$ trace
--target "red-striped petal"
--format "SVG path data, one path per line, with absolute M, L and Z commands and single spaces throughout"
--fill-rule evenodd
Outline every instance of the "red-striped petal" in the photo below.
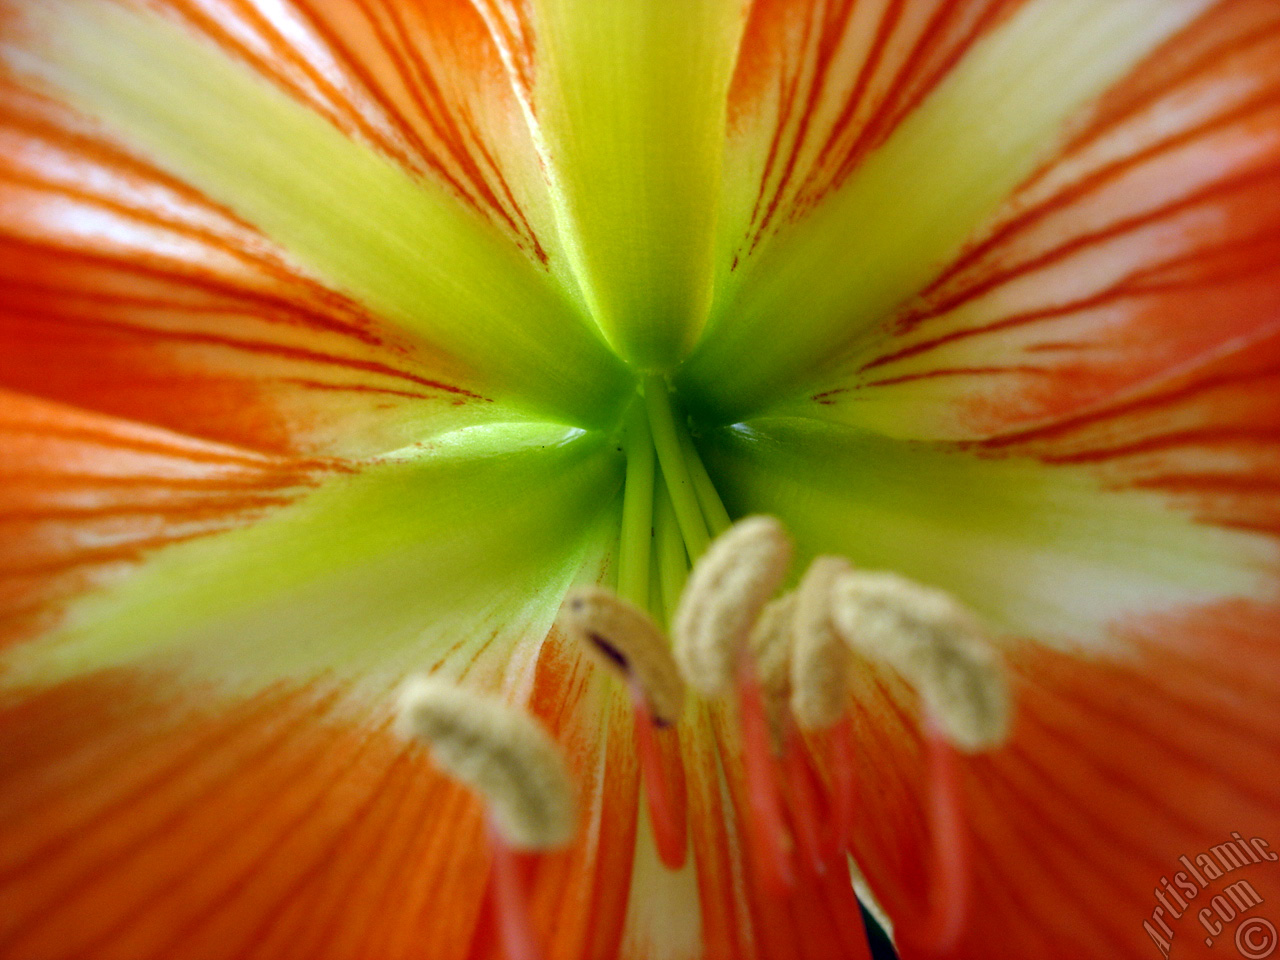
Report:
M 956 958 L 1085 957 L 1143 958 L 1158 949 L 1142 926 L 1161 905 L 1154 894 L 1186 867 L 1179 862 L 1231 841 L 1232 831 L 1273 842 L 1280 833 L 1280 749 L 1275 741 L 1280 668 L 1273 649 L 1277 607 L 1240 603 L 1152 621 L 1131 630 L 1138 653 L 1130 659 L 1085 661 L 1027 646 L 1014 660 L 1019 710 L 1013 741 L 1000 752 L 964 762 L 963 801 L 972 838 L 972 906 Z M 859 778 L 867 787 L 855 853 L 877 895 L 908 943 L 910 927 L 927 909 L 929 837 L 918 800 L 925 781 L 915 698 L 893 681 L 868 674 L 859 699 Z M 1210 957 L 1232 948 L 1230 927 L 1211 952 L 1196 913 L 1233 882 L 1246 879 L 1267 902 L 1280 893 L 1274 864 L 1249 864 L 1199 889 L 1180 922 L 1163 913 L 1174 930 L 1173 955 Z
M 1056 158 L 1032 177 L 933 284 L 851 359 L 843 376 L 815 394 L 806 409 L 899 436 L 934 439 L 975 439 L 1057 422 L 1148 393 L 1158 385 L 1276 331 L 1280 310 L 1280 13 L 1266 0 L 1222 4 L 1164 47 L 1097 106 Z
M 1205 523 L 1280 537 L 1280 324 L 1273 329 L 1235 345 L 1175 376 L 1169 376 L 1133 394 L 1045 426 L 1003 435 L 973 446 L 975 451 L 988 456 L 1031 456 L 1053 465 L 1086 467 L 1114 488 L 1126 487 L 1158 492 L 1173 506 Z
M 395 958 L 498 958 L 500 947 L 482 906 L 487 871 L 480 801 L 434 773 L 424 751 L 390 735 L 386 708 L 354 708 L 342 685 L 277 686 L 243 701 L 174 682 L 160 674 L 116 670 L 0 706 L 1 769 L 7 785 L 0 807 L 0 953 L 15 960 L 90 955 L 108 960 L 146 960 L 151 957 L 391 960 Z M 800 942 L 807 960 L 867 957 L 861 924 L 847 879 L 807 877 L 787 898 L 774 901 L 752 880 L 737 842 L 745 786 L 739 766 L 717 760 L 737 736 L 723 720 L 698 712 L 680 732 L 693 782 L 691 819 L 703 918 L 687 901 L 693 865 L 678 874 L 641 867 L 638 860 L 655 860 L 651 836 L 638 833 L 640 790 L 626 690 L 553 631 L 538 657 L 527 702 L 566 750 L 579 791 L 580 831 L 571 849 L 532 858 L 528 892 L 533 932 L 548 959 L 700 957 L 787 960 Z M 675 913 L 654 910 L 665 901 Z
M 162 547 L 224 531 L 255 520 L 297 498 L 336 466 L 319 461 L 282 458 L 185 437 L 178 434 L 11 393 L 0 394 L 0 645 L 52 626 L 65 602 L 94 587 L 116 581 L 147 554 Z
M 459 372 L 447 356 L 389 328 L 352 300 L 313 279 L 257 230 L 188 185 L 116 143 L 102 130 L 59 104 L 13 84 L 0 82 L 0 335 L 7 347 L 0 355 L 0 386 L 264 452 L 335 452 L 354 455 L 385 451 L 483 411 L 486 399 L 458 385 Z
M 58 688 L 4 709 L 4 852 L 0 880 L 0 952 L 16 959 L 82 956 L 139 960 L 149 957 L 385 957 L 418 955 L 422 942 L 466 944 L 474 921 L 486 865 L 458 838 L 479 835 L 479 810 L 461 789 L 435 776 L 422 756 L 388 734 L 384 719 L 356 723 L 332 716 L 336 693 L 320 689 L 270 690 L 240 704 L 169 688 L 161 695 L 154 676 L 106 675 Z
M 541 180 L 533 144 L 511 87 L 492 78 L 505 76 L 504 49 L 495 44 L 485 17 L 468 0 L 429 0 L 417 3 L 387 0 L 295 0 L 269 5 L 232 0 L 161 0 L 160 9 L 323 116 L 350 137 L 369 144 L 415 175 L 439 179 L 470 207 L 505 232 L 535 260 L 546 264 L 557 244 Z
M 727 424 L 848 385 L 850 363 L 872 361 L 877 329 L 952 261 L 1025 179 L 1056 151 L 1079 114 L 1212 4 L 1212 0 L 1171 0 L 1153 5 L 1142 0 L 978 0 L 974 2 L 795 0 L 755 4 L 738 72 L 722 197 L 718 281 L 704 336 L 682 371 L 682 384 L 705 416 Z
M 1002 23 L 1024 0 L 972 0 L 962 3 L 940 3 L 935 0 L 886 0 L 868 5 L 851 0 L 757 0 L 751 6 L 730 98 L 731 141 L 757 124 L 771 129 L 762 158 L 743 143 L 729 161 L 756 169 L 748 223 L 738 239 L 737 257 L 745 258 L 767 238 L 843 184 L 868 152 L 879 146 L 978 41 Z
M 0 334 L 23 348 L 0 366 L 0 384 L 264 450 L 364 454 L 385 452 L 446 428 L 495 416 L 494 399 L 579 422 L 606 411 L 621 370 L 580 316 L 561 279 L 544 178 L 524 117 L 483 19 L 463 0 L 437 0 L 427 9 L 397 2 L 298 0 L 265 8 L 235 0 L 141 4 L 109 0 L 33 5 L 7 0 L 0 23 Z

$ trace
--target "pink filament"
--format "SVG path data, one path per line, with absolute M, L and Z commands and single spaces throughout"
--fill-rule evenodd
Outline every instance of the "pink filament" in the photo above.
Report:
M 921 924 L 912 931 L 905 931 L 914 946 L 928 953 L 945 954 L 954 949 L 962 933 L 967 913 L 970 882 L 970 836 L 965 820 L 961 794 L 960 761 L 955 748 L 930 720 L 924 729 L 930 794 L 930 821 L 933 839 L 933 867 L 928 911 Z
M 857 796 L 855 774 L 855 753 L 852 721 L 846 715 L 828 733 L 831 781 L 832 809 L 831 825 L 833 846 L 837 854 L 847 850 L 851 844 L 857 810 Z
M 633 684 L 631 689 L 634 712 L 634 724 L 637 749 L 649 815 L 660 859 L 669 869 L 678 870 L 685 864 L 687 845 L 687 826 L 666 769 L 656 732 L 656 722 L 642 692 Z
M 788 729 L 784 748 L 783 765 L 789 794 L 791 818 L 800 848 L 814 873 L 820 875 L 825 873 L 830 851 L 824 841 L 826 818 L 817 777 L 808 760 L 806 744 L 794 724 L 788 720 Z
M 522 855 L 508 846 L 490 821 L 488 832 L 492 856 L 492 863 L 487 894 L 491 899 L 493 914 L 506 960 L 542 960 L 543 955 L 533 931 L 528 908 L 528 895 Z
M 747 825 L 759 854 L 759 866 L 765 885 L 776 893 L 783 893 L 793 885 L 795 879 L 790 858 L 790 839 L 786 826 L 771 748 L 771 736 L 762 687 L 751 663 L 745 659 L 737 672 L 737 688 L 749 811 Z

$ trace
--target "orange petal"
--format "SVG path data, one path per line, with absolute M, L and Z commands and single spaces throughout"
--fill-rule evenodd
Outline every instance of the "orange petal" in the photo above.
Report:
M 484 408 L 484 398 L 458 385 L 459 372 L 447 357 L 407 335 L 396 333 L 351 300 L 315 281 L 259 232 L 191 187 L 115 143 L 99 129 L 55 102 L 0 80 L 0 203 L 5 227 L 0 235 L 0 336 L 9 347 L 0 356 L 0 386 L 266 452 L 320 451 L 349 454 L 380 453 L 466 417 L 468 407 Z
M 183 686 L 160 674 L 118 671 L 68 683 L 0 707 L 0 768 L 7 787 L 0 799 L 0 954 L 16 958 L 81 955 L 135 960 L 179 954 L 195 958 L 408 958 L 421 956 L 425 943 L 434 957 L 498 956 L 494 931 L 479 927 L 489 867 L 478 799 L 434 773 L 425 751 L 389 733 L 390 690 L 383 706 L 359 707 L 344 686 L 277 686 L 242 701 Z M 629 702 L 605 675 L 554 634 L 537 662 L 529 704 L 565 747 L 582 794 L 579 839 L 568 851 L 532 858 L 528 890 L 533 927 L 548 960 L 618 955 L 627 920 L 638 808 L 638 774 L 631 742 Z
M 583 323 L 556 275 L 554 231 L 532 225 L 550 219 L 546 183 L 519 105 L 483 19 L 464 0 L 437 0 L 427 5 L 306 0 L 264 8 L 231 0 L 138 4 L 32 5 L 0 2 L 0 262 L 0 334 L 23 348 L 0 366 L 0 384 L 259 449 L 367 455 L 398 448 L 436 431 L 496 415 L 487 401 L 497 396 L 544 411 L 557 400 L 547 369 L 563 358 L 570 379 L 596 364 L 606 381 L 621 377 L 620 367 Z M 119 67 L 132 77 L 120 90 L 105 76 Z M 519 310 L 499 302 L 507 285 Z M 201 103 L 199 89 L 221 91 Z
M 579 836 L 570 850 L 544 856 L 534 877 L 531 896 L 535 928 L 548 960 L 575 960 L 583 956 L 615 956 L 623 935 L 635 847 L 639 783 L 632 739 L 630 697 L 573 644 L 554 631 L 539 659 L 530 706 L 545 722 L 569 756 L 579 789 Z
M 162 430 L 0 391 L 0 608 L 0 645 L 52 626 L 62 603 L 89 588 L 117 578 L 149 551 L 248 523 L 302 494 L 334 466 L 315 461 L 281 458 L 193 439 Z
M 471 853 L 478 841 L 478 810 L 469 797 L 431 772 L 423 755 L 387 733 L 385 720 L 335 715 L 337 692 L 313 688 L 270 690 L 238 704 L 168 687 L 160 676 L 101 675 L 38 694 L 23 704 L 5 706 L 0 727 L 5 747 L 4 852 L 0 870 L 0 952 L 9 957 L 90 956 L 138 960 L 149 957 L 385 957 L 418 955 L 423 941 L 456 945 L 460 957 L 471 934 L 485 877 L 485 861 Z
M 1274 640 L 1280 607 L 1228 603 L 1135 625 L 1129 631 L 1137 653 L 1128 659 L 1088 661 L 1027 646 L 1014 656 L 1019 714 L 1012 742 L 1001 752 L 964 761 L 962 792 L 972 838 L 973 904 L 956 957 L 1149 957 L 1155 946 L 1143 928 L 1157 906 L 1161 879 L 1186 870 L 1178 858 L 1192 858 L 1230 840 L 1233 831 L 1271 841 L 1280 835 L 1280 743 L 1275 738 L 1280 671 Z M 878 897 L 909 944 L 909 930 L 926 913 L 929 831 L 921 811 L 924 770 L 914 699 L 900 685 L 867 675 L 859 701 L 860 777 L 865 807 L 854 851 Z M 1209 956 L 1196 912 L 1229 883 L 1247 879 L 1267 901 L 1280 894 L 1276 870 L 1266 862 L 1247 866 L 1196 892 L 1187 915 L 1174 925 L 1174 955 Z
M 428 0 L 416 3 L 389 0 L 295 0 L 271 12 L 243 3 L 196 3 L 191 0 L 165 0 L 176 14 L 333 122 L 352 137 L 366 141 L 416 175 L 439 177 L 466 203 L 505 232 L 534 259 L 546 264 L 557 245 L 540 177 L 527 175 L 540 168 L 512 86 L 491 81 L 505 75 L 513 37 L 504 31 L 500 47 L 489 31 L 505 26 L 466 0 Z M 530 55 L 518 44 L 514 50 Z
M 739 148 L 733 161 L 758 169 L 749 222 L 739 242 L 744 257 L 782 225 L 803 213 L 844 182 L 866 154 L 884 141 L 906 115 L 933 90 L 960 58 L 1026 0 L 973 0 L 963 3 L 938 3 L 933 0 L 892 0 L 865 5 L 849 0 L 758 0 L 751 6 L 730 98 L 730 141 Z M 755 142 L 766 149 L 763 157 L 753 156 L 747 132 L 758 126 L 772 131 Z
M 1221 4 L 1165 45 L 1096 106 L 1055 158 L 1023 185 L 950 267 L 849 360 L 842 377 L 814 395 L 807 409 L 905 438 L 975 439 L 1052 423 L 1124 399 L 1275 330 L 1280 289 L 1280 14 L 1268 0 Z
M 993 454 L 1033 456 L 1054 464 L 1083 464 L 1099 472 L 1112 486 L 1129 486 L 1158 491 L 1174 504 L 1207 523 L 1270 535 L 1280 533 L 1280 368 L 1280 327 L 1253 340 L 1238 344 L 1190 370 L 1164 380 L 1115 403 L 1107 404 L 1047 426 L 1010 434 L 985 442 L 979 449 Z

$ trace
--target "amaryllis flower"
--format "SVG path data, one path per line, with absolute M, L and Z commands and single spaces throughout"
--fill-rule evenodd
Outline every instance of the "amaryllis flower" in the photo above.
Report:
M 523 945 L 552 958 L 835 958 L 867 955 L 842 848 L 908 957 L 1121 959 L 1254 952 L 1280 881 L 1267 852 L 1280 844 L 1280 3 L 1254 0 L 0 0 L 0 956 L 6 960 L 365 960 L 501 956 L 503 920 L 528 920 Z M 666 630 L 691 564 L 731 519 L 763 514 L 796 545 L 787 590 L 819 556 L 852 605 L 859 575 L 908 600 L 874 631 L 863 607 L 821 607 L 842 638 L 835 732 L 797 727 L 789 706 L 763 703 L 751 654 L 727 693 L 688 692 L 671 726 L 647 728 L 650 706 L 555 623 L 574 585 L 614 587 Z M 517 883 L 492 896 L 491 864 L 510 855 L 483 825 L 491 803 L 395 728 L 397 690 L 414 674 L 515 703 L 549 731 L 575 793 L 569 845 L 516 863 Z M 981 709 L 983 683 L 940 694 L 892 652 L 899 627 L 934 602 L 963 622 L 1012 701 L 1012 730 L 971 747 L 946 726 Z M 1224 886 L 1243 878 L 1265 903 L 1232 907 Z

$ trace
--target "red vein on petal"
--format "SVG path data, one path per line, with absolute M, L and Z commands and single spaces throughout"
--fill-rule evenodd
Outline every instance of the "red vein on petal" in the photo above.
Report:
M 312 870 L 300 876 L 287 897 L 280 898 L 279 908 L 266 916 L 245 940 L 244 956 L 257 955 L 281 959 L 314 957 L 324 948 L 335 950 L 343 928 L 360 909 L 358 905 L 370 871 L 377 868 L 401 842 L 395 829 L 412 801 L 420 800 L 413 777 L 417 765 L 407 750 L 397 754 L 388 771 L 387 782 L 371 793 L 361 809 L 350 817 L 323 870 Z
M 1274 21 L 1239 35 L 1229 35 L 1221 44 L 1201 53 L 1162 82 L 1129 99 L 1120 109 L 1107 110 L 1105 101 L 1099 109 L 1099 119 L 1080 132 L 1063 149 L 1061 157 L 1070 158 L 1140 114 L 1144 110 L 1180 87 L 1189 86 L 1189 82 L 1209 76 L 1222 66 L 1225 59 L 1247 52 L 1277 38 L 1277 31 L 1280 21 Z M 1165 48 L 1152 54 L 1147 64 L 1160 61 L 1171 48 L 1185 42 L 1185 35 L 1176 37 L 1166 43 Z M 1024 187 L 1038 182 L 1053 166 L 1049 165 L 1036 173 Z M 1137 75 L 1141 75 L 1143 67 L 1139 66 Z
M 1195 144 L 1234 127 L 1280 105 L 1280 92 L 1263 91 L 1227 113 L 1218 115 L 1102 167 L 1045 200 L 1002 223 L 994 232 L 966 250 L 922 292 L 923 297 L 941 288 L 952 278 L 1031 227 L 1114 184 L 1149 162 L 1179 148 Z M 1095 240 L 1081 238 L 1071 240 L 1012 270 L 996 271 L 963 289 L 929 305 L 927 311 L 910 313 L 901 321 L 902 329 L 912 329 L 1028 272 L 1038 269 Z M 1117 225 L 1123 230 L 1132 230 L 1157 220 L 1137 218 Z M 1089 236 L 1100 240 L 1120 235 L 1115 226 Z M 1166 215 L 1186 208 L 1175 204 L 1154 213 Z
M 368 320 L 357 321 L 339 319 L 334 313 L 353 311 L 354 307 L 338 295 L 305 281 L 303 287 L 335 309 L 333 314 L 309 306 L 299 298 L 292 299 L 232 283 L 207 270 L 182 270 L 181 265 L 145 255 L 117 256 L 70 246 L 0 234 L 0 244 L 40 256 L 53 256 L 72 265 L 99 267 L 135 277 L 180 284 L 191 290 L 229 299 L 230 303 L 204 306 L 160 298 L 139 298 L 82 288 L 70 288 L 28 279 L 5 278 L 5 293 L 29 290 L 39 294 L 56 294 L 93 304 L 167 308 L 215 315 L 236 312 L 235 304 L 243 304 L 243 311 L 264 323 L 297 326 L 344 335 L 371 346 L 383 346 L 386 340 L 368 328 Z
M 327 872 L 335 856 L 340 853 L 347 855 L 352 836 L 372 813 L 378 812 L 385 801 L 385 791 L 401 766 L 407 762 L 407 754 L 400 754 L 367 788 L 366 798 L 347 814 L 343 824 L 311 854 L 311 868 L 300 871 L 294 881 L 281 888 L 269 903 L 260 908 L 262 918 L 256 926 L 244 932 L 239 946 L 232 952 L 232 956 L 243 956 L 262 939 L 275 920 L 310 882 Z M 272 846 L 261 855 L 260 864 L 269 865 L 286 861 L 292 866 L 298 863 L 297 859 L 279 855 L 279 850 L 293 832 L 310 822 L 331 790 L 346 778 L 339 775 L 338 779 L 317 791 L 315 804 L 298 818 L 293 830 L 278 836 Z M 199 918 L 188 923 L 188 929 L 196 929 L 217 915 L 232 913 L 233 898 L 260 872 L 251 867 L 236 885 L 217 901 L 208 902 Z M 364 762 L 366 750 L 354 757 L 348 772 Z M 155 956 L 162 957 L 175 955 L 164 946 Z M 183 939 L 184 934 L 179 932 L 173 937 L 174 949 Z M 380 731 L 374 730 L 368 738 L 373 741 Z
M 479 400 L 482 396 L 458 386 L 418 375 L 392 366 L 386 362 L 342 356 L 304 347 L 191 330 L 166 330 L 90 317 L 76 318 L 55 312 L 42 313 L 34 310 L 23 310 L 23 315 L 32 316 L 47 322 L 58 322 L 68 325 L 130 334 L 147 339 L 212 345 L 242 350 L 248 353 L 340 367 L 357 371 L 382 375 L 428 387 L 435 390 Z
M 1174 216 L 1225 198 L 1252 187 L 1271 184 L 1280 174 L 1280 165 L 1272 164 L 1209 185 L 1144 213 L 1122 219 L 1103 228 L 1078 235 L 1007 270 L 998 271 L 974 284 L 962 293 L 930 310 L 928 317 L 939 317 L 957 307 L 1015 279 L 1026 276 L 1088 248 L 1170 219 Z M 909 356 L 916 356 L 941 345 L 994 330 L 1001 330 L 1045 316 L 1056 316 L 1113 296 L 1125 289 L 1123 279 L 1107 291 L 1082 298 L 1074 304 L 1058 305 L 995 321 L 984 326 L 960 330 L 909 346 L 870 361 L 866 368 L 884 365 Z M 1154 269 L 1149 264 L 1132 274 L 1138 276 Z
M 156 825 L 142 829 L 105 860 L 100 858 L 85 864 L 83 857 L 86 834 L 108 825 L 116 815 L 136 812 L 137 807 L 148 802 L 156 806 L 163 803 L 165 787 L 177 789 L 184 778 L 201 768 L 227 763 L 227 758 L 218 754 L 226 748 L 243 745 L 238 740 L 256 725 L 256 715 L 237 718 L 229 730 L 220 730 L 209 745 L 197 743 L 195 750 L 183 751 L 155 777 L 115 800 L 86 822 L 76 826 L 71 833 L 40 849 L 37 855 L 0 875 L 0 883 L 33 873 L 38 862 L 47 870 L 61 856 L 66 861 L 74 851 L 78 875 L 67 883 L 59 884 L 52 894 L 27 911 L 25 916 L 6 930 L 2 943 L 18 944 L 48 918 L 55 905 L 70 903 L 77 893 L 91 888 L 104 870 L 141 850 L 154 839 L 179 826 L 191 808 L 191 804 L 177 806 L 163 815 Z M 310 716 L 300 712 L 267 740 L 250 747 L 247 764 L 237 763 L 207 784 L 200 795 L 207 797 L 243 776 L 243 767 L 263 769 L 256 761 L 268 756 L 301 730 L 307 729 Z M 268 708 L 279 707 L 264 696 Z

